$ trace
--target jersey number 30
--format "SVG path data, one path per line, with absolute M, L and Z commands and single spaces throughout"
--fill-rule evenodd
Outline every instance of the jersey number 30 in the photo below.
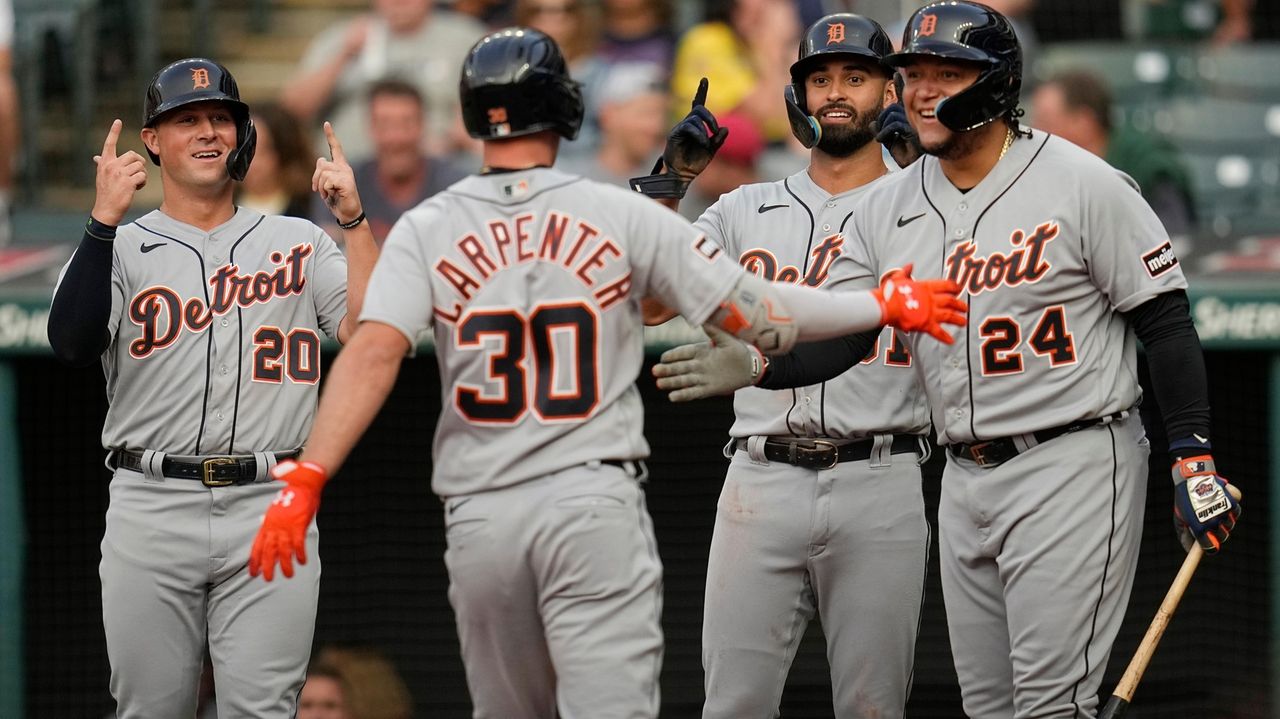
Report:
M 459 349 L 484 349 L 485 338 L 500 338 L 499 346 L 488 351 L 487 386 L 500 388 L 497 392 L 459 382 L 455 384 L 454 400 L 459 413 L 470 422 L 508 424 L 520 421 L 531 405 L 536 416 L 545 421 L 585 419 L 595 408 L 599 399 L 598 376 L 598 323 L 595 313 L 583 302 L 536 305 L 527 318 L 514 309 L 476 311 L 457 324 L 456 344 Z M 530 384 L 526 366 L 531 367 L 534 381 Z M 525 364 L 531 348 L 532 362 Z

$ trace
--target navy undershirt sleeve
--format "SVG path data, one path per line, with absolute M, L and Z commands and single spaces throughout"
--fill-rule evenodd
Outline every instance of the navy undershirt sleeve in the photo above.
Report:
M 1210 413 L 1205 365 L 1201 345 L 1190 314 L 1189 302 L 1185 291 L 1177 290 L 1158 295 L 1124 314 L 1144 347 L 1155 397 L 1162 413 L 1171 448 L 1196 435 L 1203 438 L 1210 438 Z M 1193 444 L 1208 450 L 1208 442 L 1198 440 Z
M 768 367 L 758 386 L 768 389 L 785 389 L 817 384 L 835 378 L 863 360 L 875 344 L 880 332 L 878 329 L 817 342 L 797 344 L 787 355 L 770 356 Z
M 113 241 L 98 238 L 86 230 L 53 299 L 48 322 L 48 337 L 55 355 L 66 364 L 78 367 L 88 366 L 99 359 L 110 343 L 108 324 L 112 304 L 111 283 Z

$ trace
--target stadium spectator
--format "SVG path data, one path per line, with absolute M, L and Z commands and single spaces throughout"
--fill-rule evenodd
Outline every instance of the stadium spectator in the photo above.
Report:
M 14 170 L 18 145 L 19 131 L 18 95 L 13 69 L 14 14 L 12 0 L 0 0 L 0 248 L 10 244 L 12 237 L 10 214 L 12 201 Z M 37 152 L 37 148 L 32 148 L 30 152 Z
M 313 661 L 308 668 L 306 681 L 300 694 L 298 710 L 296 719 L 354 719 L 347 709 L 345 688 L 343 677 L 336 667 L 321 661 Z
M 459 67 L 471 46 L 486 30 L 476 19 L 446 9 L 434 8 L 432 0 L 372 0 L 372 12 L 335 24 L 317 36 L 305 53 L 293 78 L 287 82 L 280 98 L 283 105 L 305 123 L 317 124 L 320 119 L 329 120 L 341 135 L 349 161 L 354 163 L 372 156 L 372 142 L 361 129 L 367 126 L 367 92 L 372 83 L 382 79 L 395 78 L 415 84 L 426 99 L 430 111 L 423 138 L 436 149 L 445 144 L 448 132 L 458 112 L 457 87 Z
M 656 64 L 663 68 L 664 73 L 669 72 L 675 48 L 675 36 L 672 26 L 673 5 L 671 0 L 603 0 L 603 31 L 598 54 L 607 63 L 636 62 Z
M 566 143 L 561 147 L 559 160 L 580 159 L 593 155 L 600 142 L 598 115 L 598 104 L 607 72 L 607 64 L 597 54 L 600 36 L 600 21 L 596 5 L 585 0 L 516 0 L 516 23 L 544 32 L 555 40 L 564 55 L 572 78 L 581 83 L 585 109 L 584 118 L 576 142 Z
M 1053 76 L 1037 87 L 1032 100 L 1032 126 L 1061 137 L 1105 159 L 1108 163 L 1132 177 L 1139 185 L 1144 196 L 1164 225 L 1167 232 L 1175 238 L 1188 236 L 1194 229 L 1194 205 L 1189 174 L 1174 146 L 1159 136 L 1140 132 L 1130 127 L 1114 127 L 1111 94 L 1104 80 L 1088 70 L 1072 70 Z
M 406 685 L 390 660 L 374 648 L 362 646 L 349 647 L 327 646 L 319 652 L 308 669 L 307 678 L 300 700 L 298 719 L 409 719 L 412 715 L 412 700 Z
M 254 105 L 251 114 L 257 133 L 257 142 L 254 158 L 242 182 L 236 188 L 236 204 L 262 213 L 298 217 L 309 217 L 312 194 L 310 186 L 316 159 L 312 152 L 303 130 L 296 119 L 276 103 L 266 102 Z M 326 222 L 332 222 L 332 214 L 326 211 Z
M 680 214 L 693 221 L 724 194 L 732 191 L 743 185 L 762 181 L 760 164 L 766 145 L 763 136 L 750 119 L 740 114 L 730 113 L 719 118 L 719 126 L 729 130 L 724 143 L 711 162 L 702 173 L 697 176 L 679 207 Z
M 611 66 L 598 98 L 598 119 L 601 139 L 597 151 L 591 155 L 575 155 L 557 163 L 560 169 L 602 182 L 627 186 L 630 178 L 649 174 L 655 158 L 662 154 L 667 131 L 667 111 L 668 97 L 662 68 L 658 65 L 645 63 L 621 63 Z
M 762 130 L 767 141 L 779 142 L 791 139 L 784 105 L 781 99 L 782 88 L 790 82 L 789 67 L 794 62 L 800 27 L 796 6 L 788 0 L 709 0 L 706 22 L 693 27 L 680 39 L 676 52 L 671 87 L 675 102 L 672 119 L 677 122 L 687 111 L 687 99 L 693 97 L 702 77 L 710 79 L 706 107 L 718 118 L 732 112 L 744 115 Z
M 510 0 L 454 0 L 450 5 L 455 12 L 473 17 L 490 29 L 498 29 L 512 24 L 514 1 Z
M 423 150 L 422 136 L 426 115 L 423 97 L 414 85 L 400 80 L 383 80 L 374 83 L 368 92 L 367 133 L 373 148 L 373 157 L 353 164 L 355 181 L 360 189 L 364 211 L 376 241 L 381 245 L 390 229 L 403 213 L 467 175 L 467 171 L 442 158 L 431 156 Z M 328 208 L 324 207 L 318 195 L 311 195 L 311 218 L 337 240 L 342 236 Z

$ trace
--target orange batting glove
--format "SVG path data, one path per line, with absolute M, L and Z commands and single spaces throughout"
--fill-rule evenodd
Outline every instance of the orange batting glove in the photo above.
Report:
M 957 297 L 961 286 L 950 280 L 938 279 L 916 280 L 911 277 L 912 265 L 908 264 L 904 268 L 890 272 L 884 279 L 879 289 L 872 291 L 880 305 L 882 312 L 881 323 L 909 332 L 918 331 L 924 332 L 946 344 L 953 343 L 953 337 L 942 328 L 942 324 L 963 325 L 966 321 L 967 304 Z
M 266 582 L 273 579 L 275 566 L 278 560 L 284 577 L 293 577 L 292 559 L 296 556 L 299 564 L 306 564 L 305 544 L 307 531 L 317 511 L 323 485 L 327 480 L 327 471 L 316 463 L 288 460 L 278 464 L 271 472 L 273 478 L 288 483 L 279 492 L 268 509 L 252 547 L 249 564 L 249 573 L 255 577 L 262 573 Z

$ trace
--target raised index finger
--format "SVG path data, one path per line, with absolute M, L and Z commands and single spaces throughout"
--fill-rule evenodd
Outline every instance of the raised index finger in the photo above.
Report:
M 696 109 L 697 107 L 704 106 L 708 88 L 708 79 L 704 76 L 700 82 L 692 102 L 692 108 Z
M 102 148 L 101 155 L 104 159 L 116 158 L 116 149 L 118 138 L 122 129 L 122 121 L 119 119 L 115 119 L 112 124 Z
M 330 150 L 331 159 L 335 162 L 346 162 L 345 156 L 340 142 L 336 135 L 330 122 L 326 121 L 323 126 L 325 134 Z

